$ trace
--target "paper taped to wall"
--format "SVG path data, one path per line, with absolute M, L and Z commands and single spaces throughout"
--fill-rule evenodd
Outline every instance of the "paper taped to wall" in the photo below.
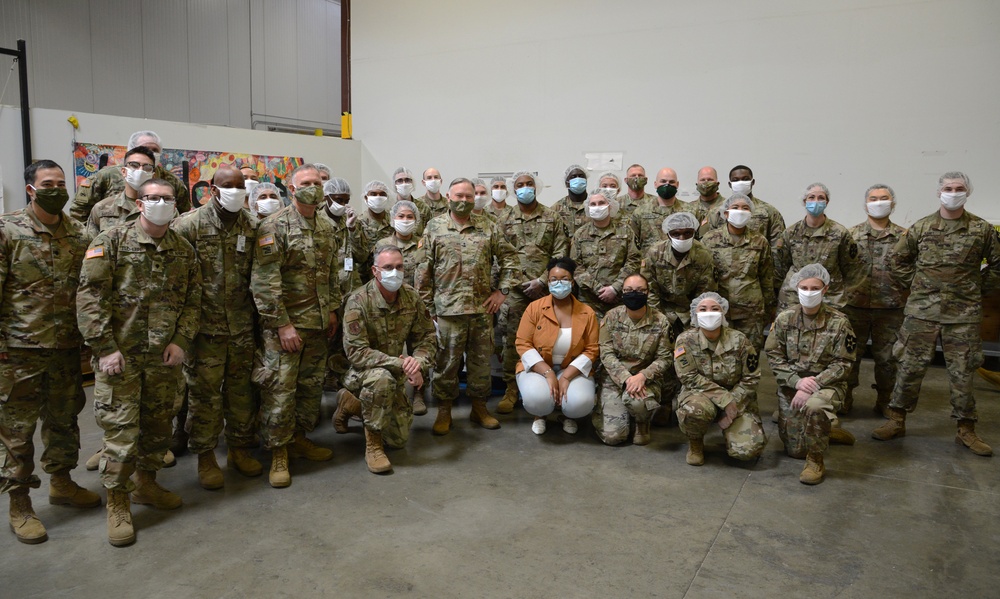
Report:
M 623 169 L 623 152 L 590 152 L 585 154 L 586 161 L 588 170 L 609 171 L 619 171 Z

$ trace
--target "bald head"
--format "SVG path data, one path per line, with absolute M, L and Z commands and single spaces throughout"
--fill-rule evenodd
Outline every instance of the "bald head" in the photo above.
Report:
M 662 185 L 668 184 L 678 187 L 678 179 L 676 171 L 670 168 L 663 168 L 658 171 L 655 185 L 658 187 Z
M 715 168 L 708 166 L 701 168 L 698 172 L 698 177 L 697 182 L 699 183 L 715 181 L 716 183 L 718 180 L 718 176 L 717 171 Z
M 243 188 L 244 177 L 240 170 L 229 164 L 220 164 L 213 175 L 211 183 L 216 186 L 222 188 Z

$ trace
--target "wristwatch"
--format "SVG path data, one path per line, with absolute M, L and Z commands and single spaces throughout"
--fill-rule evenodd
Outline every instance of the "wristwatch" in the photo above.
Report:
M 500 292 L 505 296 L 509 295 L 510 291 L 510 289 L 509 287 L 505 287 L 500 289 Z

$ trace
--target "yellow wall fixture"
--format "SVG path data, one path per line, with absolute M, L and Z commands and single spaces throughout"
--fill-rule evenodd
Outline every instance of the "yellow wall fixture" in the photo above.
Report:
M 350 139 L 353 137 L 352 126 L 352 117 L 351 113 L 347 112 L 343 112 L 341 119 L 341 139 Z

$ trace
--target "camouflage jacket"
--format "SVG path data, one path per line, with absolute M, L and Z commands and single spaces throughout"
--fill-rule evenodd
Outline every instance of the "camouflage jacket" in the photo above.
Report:
M 674 330 L 668 317 L 651 307 L 647 307 L 646 314 L 636 322 L 631 319 L 623 305 L 608 311 L 600 325 L 600 361 L 603 373 L 620 389 L 629 377 L 642 372 L 648 381 L 658 383 L 664 378 L 672 376 Z
M 576 229 L 586 223 L 589 219 L 587 212 L 587 198 L 579 202 L 575 202 L 567 195 L 562 198 L 553 204 L 550 209 L 554 211 L 561 217 L 565 227 L 565 233 L 567 238 L 571 238 L 575 233 Z M 516 206 L 511 209 L 516 212 L 520 212 Z
M 729 318 L 735 320 L 772 314 L 776 302 L 773 292 L 774 267 L 770 246 L 763 236 L 747 228 L 744 234 L 739 236 L 732 235 L 727 228 L 718 228 L 709 232 L 700 242 L 713 254 L 715 278 L 718 283 L 720 294 L 730 302 Z
M 97 203 L 110 196 L 124 192 L 125 182 L 121 174 L 121 165 L 110 165 L 91 176 L 81 184 L 71 205 L 70 212 L 71 216 L 82 222 L 86 222 L 92 210 Z M 180 179 L 171 172 L 158 164 L 154 169 L 153 177 L 166 180 L 174 188 L 177 210 L 181 213 L 187 212 L 191 207 L 190 199 L 187 188 Z
M 95 238 L 100 233 L 113 227 L 138 218 L 139 212 L 136 202 L 126 197 L 122 191 L 105 198 L 93 206 L 86 223 L 87 231 L 91 239 Z
M 646 252 L 653 244 L 668 238 L 662 227 L 664 221 L 667 217 L 676 212 L 687 212 L 694 213 L 694 209 L 690 204 L 679 199 L 675 199 L 673 206 L 662 206 L 655 200 L 651 205 L 647 205 L 636 208 L 630 216 L 630 225 L 636 237 L 636 242 L 640 252 Z
M 858 247 L 859 258 L 852 275 L 846 282 L 846 304 L 853 307 L 869 309 L 902 309 L 905 305 L 913 275 L 913 263 L 898 264 L 896 245 L 906 231 L 901 226 L 890 222 L 883 231 L 875 230 L 867 220 L 848 230 Z
M 709 226 L 709 219 L 712 214 L 716 214 L 727 198 L 720 192 L 715 199 L 707 203 L 699 198 L 690 203 L 693 212 L 703 227 L 698 232 L 702 234 L 707 233 L 710 228 L 716 228 Z
M 507 214 L 499 224 L 499 228 L 503 236 L 514 248 L 519 259 L 519 267 L 514 283 L 518 284 L 545 277 L 549 261 L 554 258 L 568 256 L 570 250 L 564 222 L 557 211 L 537 203 L 532 214 L 525 214 L 520 208 L 516 208 Z
M 629 275 L 638 272 L 641 256 L 637 248 L 632 230 L 625 219 L 615 218 L 603 229 L 598 228 L 591 219 L 576 230 L 571 243 L 570 257 L 577 263 L 577 269 L 573 277 L 580 290 L 579 299 L 601 313 L 614 306 L 620 301 L 624 280 Z M 616 304 L 606 304 L 598 298 L 597 290 L 609 285 L 613 287 L 618 297 Z
M 753 206 L 751 213 L 751 218 L 746 228 L 752 230 L 764 236 L 772 247 L 772 253 L 776 252 L 778 241 L 785 230 L 785 221 L 780 212 L 772 205 L 751 195 Z M 702 227 L 700 231 L 702 238 L 710 229 L 724 228 L 726 221 L 719 210 L 724 203 L 719 202 L 715 209 L 706 213 L 707 225 Z
M 674 313 L 686 326 L 690 322 L 690 304 L 693 299 L 705 291 L 717 291 L 717 284 L 714 277 L 714 262 L 712 253 L 699 242 L 694 241 L 691 249 L 679 262 L 674 254 L 669 239 L 654 244 L 646 253 L 641 263 L 641 274 L 647 279 L 649 287 L 649 304 L 664 313 Z
M 754 403 L 760 378 L 760 357 L 747 337 L 742 332 L 724 325 L 716 342 L 710 342 L 699 328 L 689 329 L 679 335 L 675 343 L 674 362 L 676 373 L 683 387 L 683 392 L 701 392 L 724 391 L 724 393 L 710 393 L 706 394 L 723 409 L 731 402 L 736 402 L 739 411 L 743 412 L 748 406 Z
M 801 378 L 813 375 L 822 387 L 838 389 L 842 396 L 846 394 L 847 380 L 855 359 L 857 348 L 857 339 L 846 315 L 822 303 L 818 313 L 809 318 L 802 311 L 802 307 L 797 305 L 778 313 L 764 346 L 771 369 L 779 386 L 794 388 Z
M 403 255 L 404 267 L 404 283 L 413 287 L 415 275 L 418 265 L 425 261 L 426 251 L 420 244 L 421 239 L 414 235 L 407 241 L 400 240 L 395 234 L 378 241 L 375 245 L 376 250 L 386 245 L 398 247 Z
M 343 341 L 346 355 L 354 370 L 363 371 L 375 368 L 385 368 L 394 376 L 403 377 L 402 360 L 399 356 L 404 355 L 404 349 L 420 363 L 423 376 L 427 377 L 435 362 L 437 343 L 435 327 L 423 303 L 414 289 L 405 283 L 399 290 L 396 301 L 392 304 L 386 302 L 375 281 L 371 281 L 350 295 L 345 303 Z
M 338 250 L 336 259 L 338 278 L 342 297 L 345 301 L 350 293 L 362 285 L 362 272 L 370 254 L 369 243 L 365 227 L 360 224 L 360 218 L 356 219 L 354 230 L 348 228 L 346 222 L 346 216 L 337 217 L 330 214 L 328 210 L 324 208 L 317 211 L 317 217 L 325 219 L 332 226 L 337 242 Z M 351 259 L 350 270 L 346 269 L 348 257 Z
M 442 193 L 441 198 L 437 200 L 430 199 L 427 195 L 422 196 L 413 200 L 418 206 L 424 205 L 428 211 L 428 217 L 421 221 L 426 224 L 432 218 L 448 213 L 449 209 L 447 196 Z
M 854 272 L 860 262 L 858 246 L 846 228 L 827 217 L 823 224 L 815 228 L 809 227 L 804 220 L 797 221 L 782 233 L 775 257 L 775 269 L 782 277 L 780 300 L 783 306 L 787 307 L 798 303 L 797 291 L 789 285 L 791 277 L 808 264 L 817 263 L 823 265 L 830 274 L 829 288 L 824 298 L 825 303 L 836 308 L 842 308 L 846 303 L 845 290 L 847 280 L 855 276 Z

